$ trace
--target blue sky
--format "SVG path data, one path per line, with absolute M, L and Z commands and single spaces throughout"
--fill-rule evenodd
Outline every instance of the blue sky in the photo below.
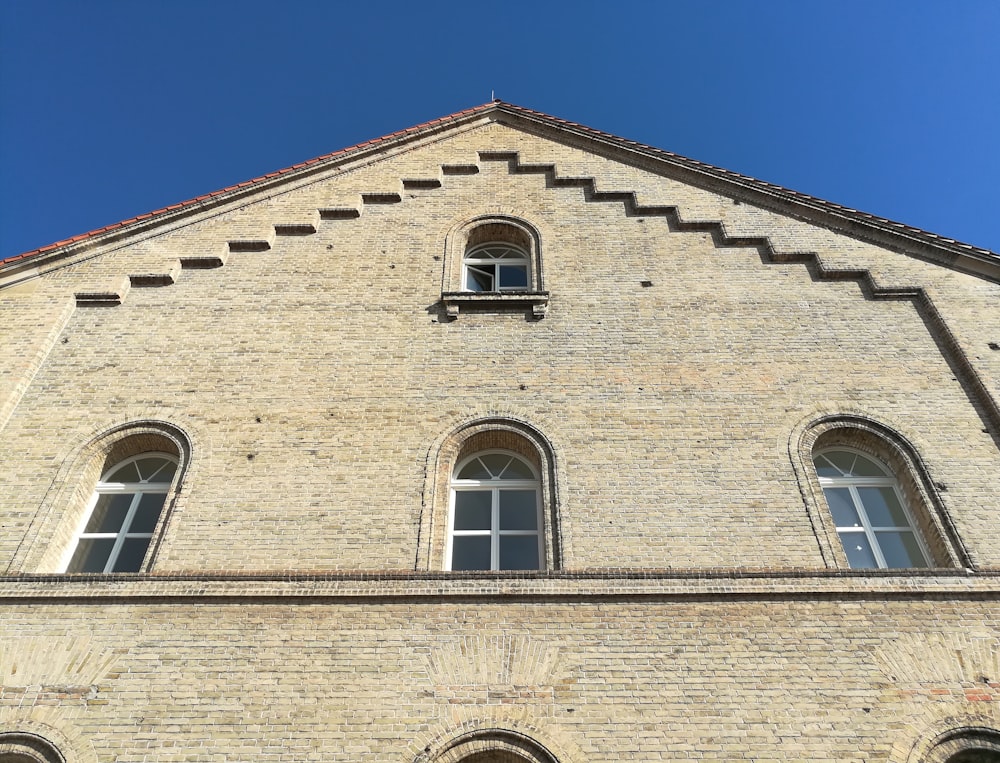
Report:
M 1000 3 L 994 0 L 791 2 L 545 2 L 326 2 L 299 0 L 1 0 L 0 5 L 0 257 L 7 257 L 446 114 L 498 98 L 1000 252 Z

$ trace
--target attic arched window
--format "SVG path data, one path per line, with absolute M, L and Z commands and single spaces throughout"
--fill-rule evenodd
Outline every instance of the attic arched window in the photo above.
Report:
M 539 478 L 535 470 L 526 460 L 509 451 L 495 450 L 478 453 L 458 463 L 451 481 L 452 496 L 449 517 L 449 545 L 445 568 L 453 570 L 538 570 L 543 568 L 544 551 L 542 532 L 543 521 Z
M 442 301 L 446 308 L 448 318 L 457 318 L 460 310 L 493 312 L 531 307 L 534 318 L 544 318 L 548 303 L 548 292 L 544 290 L 539 232 L 521 219 L 499 215 L 490 215 L 466 221 L 450 231 L 446 243 Z
M 900 488 L 899 481 L 886 465 L 873 457 L 854 449 L 840 447 L 821 450 L 814 455 L 815 468 L 850 568 L 917 568 L 930 566 L 930 557 L 923 539 L 917 530 Z
M 465 289 L 471 292 L 496 292 L 520 290 L 527 290 L 529 286 L 530 258 L 525 250 L 515 245 L 504 242 L 489 242 L 471 248 L 464 257 Z
M 65 567 L 65 573 L 83 573 L 137 572 L 141 570 L 178 466 L 177 456 L 163 452 L 145 452 L 119 461 L 106 470 L 98 482 L 75 543 Z

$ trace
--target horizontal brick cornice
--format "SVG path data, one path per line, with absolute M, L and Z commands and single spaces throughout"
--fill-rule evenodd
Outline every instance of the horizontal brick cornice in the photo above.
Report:
M 387 571 L 272 573 L 171 573 L 87 575 L 41 574 L 0 577 L 0 601 L 132 600 L 183 601 L 206 599 L 315 600 L 387 600 L 402 599 L 491 601 L 511 598 L 541 600 L 625 600 L 632 599 L 689 600 L 784 599 L 865 600 L 947 598 L 1000 601 L 1000 571 L 975 572 L 956 570 L 859 571 L 851 570 L 785 571 L 733 570 L 681 571 L 657 570 L 604 570 L 472 573 Z

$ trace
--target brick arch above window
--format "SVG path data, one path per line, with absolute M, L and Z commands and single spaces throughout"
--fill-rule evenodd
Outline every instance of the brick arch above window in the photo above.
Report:
M 824 460 L 830 454 L 857 454 L 860 458 L 885 469 L 889 488 L 897 494 L 927 554 L 926 566 L 941 568 L 973 566 L 958 535 L 931 476 L 917 450 L 902 434 L 876 420 L 857 414 L 828 414 L 804 423 L 792 433 L 789 452 L 821 554 L 828 567 L 851 568 L 824 488 L 840 487 L 818 473 L 816 459 Z
M 0 760 L 4 763 L 67 763 L 67 759 L 57 747 L 46 739 L 36 734 L 27 732 L 1 732 L 0 737 Z
M 544 745 L 522 733 L 510 730 L 497 728 L 480 730 L 466 733 L 447 741 L 436 750 L 425 750 L 417 759 L 417 763 L 560 763 L 559 759 Z
M 485 417 L 461 424 L 438 440 L 429 450 L 426 466 L 424 497 L 420 526 L 420 541 L 417 552 L 416 569 L 445 570 L 449 540 L 449 514 L 452 492 L 452 480 L 457 466 L 479 453 L 504 452 L 522 459 L 537 473 L 541 507 L 542 557 L 539 569 L 558 569 L 562 564 L 562 542 L 560 529 L 558 476 L 555 452 L 549 440 L 535 428 L 523 422 L 503 417 Z
M 536 319 L 544 318 L 548 307 L 549 294 L 545 287 L 541 237 L 537 228 L 522 217 L 501 213 L 487 213 L 461 220 L 448 231 L 444 244 L 444 260 L 442 280 L 442 301 L 449 319 L 456 319 L 462 310 L 489 311 L 531 309 L 531 315 Z M 496 268 L 492 278 L 488 272 L 474 290 L 470 285 L 468 256 L 477 260 L 473 265 Z M 510 260 L 511 273 L 518 272 L 518 276 L 505 285 L 500 273 L 502 259 L 492 266 L 483 258 L 498 257 L 505 254 Z

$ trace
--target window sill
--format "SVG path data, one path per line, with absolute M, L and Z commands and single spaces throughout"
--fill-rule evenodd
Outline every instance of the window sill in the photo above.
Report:
M 447 312 L 447 317 L 451 320 L 457 319 L 462 308 L 477 310 L 505 310 L 509 308 L 515 309 L 530 306 L 534 318 L 539 319 L 544 318 L 548 308 L 549 298 L 549 291 L 525 291 L 483 292 L 443 292 L 441 298 Z

